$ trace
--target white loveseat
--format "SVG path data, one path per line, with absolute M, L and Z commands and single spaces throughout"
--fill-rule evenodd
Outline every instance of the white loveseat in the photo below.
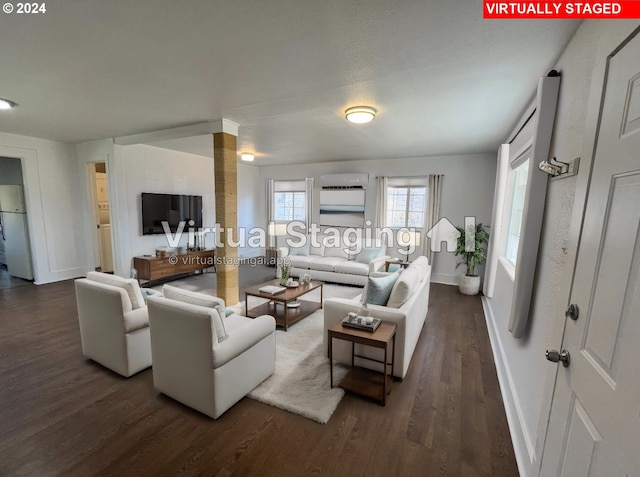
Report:
M 83 354 L 93 360 L 123 376 L 128 377 L 151 366 L 151 350 L 147 307 L 137 281 L 97 272 L 88 272 L 87 278 L 77 279 L 75 283 L 77 306 Z
M 397 324 L 394 356 L 394 376 L 401 378 L 405 377 L 422 328 L 426 318 L 428 309 L 431 272 L 431 268 L 426 257 L 420 256 L 401 273 L 392 290 L 386 306 L 368 304 L 369 315 Z M 349 312 L 359 312 L 366 292 L 366 287 L 363 294 L 353 299 L 332 298 L 324 301 L 324 351 L 326 356 L 328 349 L 328 342 L 327 329 L 343 320 Z M 382 371 L 383 350 L 355 344 L 355 354 L 381 361 L 379 363 L 363 358 L 355 358 L 355 365 L 375 370 Z M 351 343 L 341 340 L 333 339 L 333 359 L 351 365 Z
M 356 245 L 350 246 L 344 243 L 339 245 L 331 246 L 320 245 L 315 247 L 310 245 L 305 247 L 279 247 L 279 255 L 291 266 L 290 276 L 299 277 L 305 274 L 310 274 L 312 278 L 324 281 L 352 285 L 365 286 L 369 274 L 383 270 L 384 263 L 389 257 L 386 253 L 386 246 L 379 243 L 374 247 L 361 247 Z

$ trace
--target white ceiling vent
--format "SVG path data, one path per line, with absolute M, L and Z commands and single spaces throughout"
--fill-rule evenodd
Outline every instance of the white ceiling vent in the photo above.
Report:
M 363 189 L 368 185 L 369 179 L 369 174 L 365 173 L 351 173 L 347 174 L 330 174 L 321 176 L 320 181 L 322 189 Z

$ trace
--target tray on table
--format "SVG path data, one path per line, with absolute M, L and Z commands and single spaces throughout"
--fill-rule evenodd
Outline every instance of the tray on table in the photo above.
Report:
M 372 332 L 376 330 L 382 321 L 381 319 L 377 318 L 373 318 L 371 323 L 367 323 L 364 321 L 365 317 L 359 316 L 347 316 L 342 322 L 342 326 Z

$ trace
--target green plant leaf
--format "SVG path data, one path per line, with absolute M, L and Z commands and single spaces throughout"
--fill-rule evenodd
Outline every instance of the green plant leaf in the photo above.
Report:
M 466 276 L 474 275 L 475 267 L 484 264 L 486 260 L 486 252 L 485 247 L 488 242 L 489 235 L 482 223 L 478 223 L 475 227 L 469 226 L 466 233 L 462 227 L 457 227 L 460 234 L 457 240 L 455 255 L 461 256 L 462 260 L 456 266 L 465 265 L 467 268 Z

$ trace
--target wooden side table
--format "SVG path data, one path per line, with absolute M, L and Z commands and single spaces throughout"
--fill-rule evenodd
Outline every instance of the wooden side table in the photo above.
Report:
M 340 383 L 339 386 L 346 390 L 378 401 L 384 406 L 386 405 L 386 396 L 390 391 L 394 368 L 396 324 L 383 321 L 374 332 L 343 327 L 341 322 L 335 324 L 328 329 L 328 353 L 330 368 L 330 382 L 333 389 L 333 368 L 332 345 L 333 339 L 341 339 L 352 343 L 352 349 L 351 370 Z M 384 353 L 384 360 L 382 361 L 365 358 L 374 361 L 384 363 L 384 371 L 381 373 L 354 365 L 355 357 L 362 357 L 355 354 L 355 343 L 383 349 Z M 391 363 L 388 362 L 388 344 L 392 342 Z M 391 365 L 391 373 L 387 372 Z
M 394 259 L 388 259 L 390 260 L 385 260 L 384 265 L 384 271 L 388 273 L 390 265 L 398 265 L 402 269 L 407 267 L 410 263 L 410 262 L 406 260 Z

